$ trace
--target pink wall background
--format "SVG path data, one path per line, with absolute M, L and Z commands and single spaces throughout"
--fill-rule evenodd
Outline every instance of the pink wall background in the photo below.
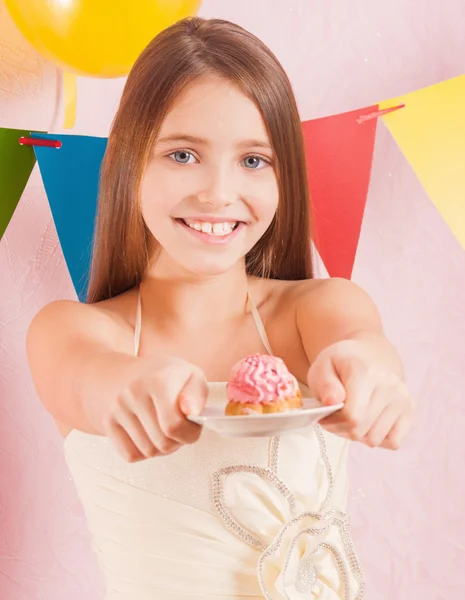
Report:
M 378 124 L 372 179 L 353 279 L 365 287 L 379 304 L 388 333 L 404 357 L 410 387 L 420 403 L 414 432 L 405 447 L 395 454 L 354 445 L 350 465 L 352 481 L 350 504 L 354 537 L 367 575 L 367 600 L 458 600 L 465 597 L 465 478 L 460 463 L 465 454 L 465 349 L 465 254 L 442 220 L 382 122 Z M 75 298 L 63 259 L 39 174 L 36 168 L 0 247 L 0 600 L 99 600 L 104 592 L 90 547 L 86 525 L 62 455 L 60 438 L 38 401 L 27 369 L 24 342 L 29 321 L 42 305 L 57 298 Z M 367 0 L 294 1 L 205 0 L 200 14 L 230 19 L 253 31 L 273 49 L 286 68 L 295 88 L 303 120 L 355 109 L 465 73 L 465 3 L 461 0 L 441 0 L 371 2 Z M 59 71 L 42 59 L 24 41 L 0 3 L 0 126 L 62 131 L 62 103 Z M 80 80 L 79 84 L 77 120 L 74 133 L 106 136 L 124 81 Z

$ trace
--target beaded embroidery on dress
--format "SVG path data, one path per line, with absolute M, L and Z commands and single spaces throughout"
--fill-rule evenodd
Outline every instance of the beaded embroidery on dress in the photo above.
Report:
M 253 600 L 361 600 L 364 596 L 364 578 L 351 541 L 346 513 L 347 483 L 346 466 L 348 443 L 317 426 L 301 432 L 274 438 L 223 438 L 205 429 L 196 444 L 184 447 L 174 454 L 137 463 L 127 463 L 117 453 L 108 439 L 73 430 L 64 442 L 65 456 L 86 515 L 94 549 L 106 583 L 106 600 L 185 600 L 189 598 Z M 211 383 L 208 404 L 227 405 L 226 383 Z M 262 322 L 253 301 L 249 298 L 254 319 L 265 348 L 272 353 Z M 135 355 L 138 351 L 141 326 L 141 304 L 139 298 L 135 332 Z M 303 395 L 309 392 L 301 384 Z

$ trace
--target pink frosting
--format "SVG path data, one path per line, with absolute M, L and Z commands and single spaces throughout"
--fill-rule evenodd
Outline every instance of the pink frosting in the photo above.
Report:
M 234 402 L 258 404 L 262 403 L 266 404 L 278 400 L 293 397 L 298 393 L 298 383 L 296 379 L 288 370 L 283 360 L 275 356 L 256 354 L 247 357 L 239 362 L 233 367 L 231 378 L 227 385 L 227 389 L 229 401 Z

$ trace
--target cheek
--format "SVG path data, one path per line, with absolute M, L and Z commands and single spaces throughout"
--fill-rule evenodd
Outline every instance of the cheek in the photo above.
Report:
M 279 190 L 276 181 L 269 181 L 261 187 L 260 192 L 256 196 L 256 200 L 254 209 L 257 217 L 264 227 L 266 229 L 271 222 L 277 210 L 279 198 Z
M 145 174 L 141 183 L 140 200 L 142 214 L 147 225 L 151 230 L 159 228 L 162 224 L 164 219 L 168 218 L 179 200 L 179 193 L 176 182 L 168 182 L 166 176 L 160 177 L 154 168 Z

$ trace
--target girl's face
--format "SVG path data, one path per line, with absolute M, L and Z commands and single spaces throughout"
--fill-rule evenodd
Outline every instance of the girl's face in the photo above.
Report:
M 274 166 L 274 157 L 263 121 L 257 107 L 232 84 L 220 78 L 210 78 L 189 85 L 177 99 L 164 121 L 151 153 L 141 187 L 141 209 L 146 225 L 167 256 L 179 266 L 196 275 L 215 275 L 227 271 L 246 255 L 267 230 L 275 214 L 278 202 L 278 186 Z

